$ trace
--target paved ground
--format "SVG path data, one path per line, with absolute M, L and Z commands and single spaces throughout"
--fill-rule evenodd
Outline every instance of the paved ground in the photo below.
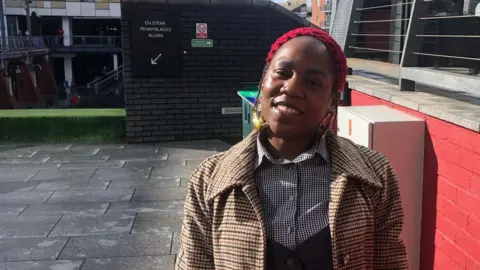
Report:
M 147 145 L 0 145 L 0 269 L 38 270 L 45 269 L 61 270 L 86 269 L 140 270 L 149 269 L 172 270 L 178 246 L 178 233 L 180 229 L 183 206 L 186 190 L 187 178 L 202 159 L 229 147 L 220 141 L 197 141 Z

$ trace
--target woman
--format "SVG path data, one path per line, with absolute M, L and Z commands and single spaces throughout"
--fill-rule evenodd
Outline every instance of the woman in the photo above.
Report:
M 299 28 L 286 33 L 274 43 L 268 55 L 260 86 L 260 113 L 254 108 L 255 131 L 237 145 L 204 161 L 191 177 L 185 204 L 184 219 L 176 268 L 188 270 L 201 269 L 322 269 L 380 269 L 384 270 L 407 269 L 406 249 L 399 237 L 403 219 L 397 180 L 389 163 L 382 155 L 336 136 L 327 129 L 335 111 L 346 76 L 346 60 L 338 44 L 323 31 L 312 28 Z

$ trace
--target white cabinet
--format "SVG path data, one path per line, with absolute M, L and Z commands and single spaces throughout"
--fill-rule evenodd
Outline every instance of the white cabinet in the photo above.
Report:
M 404 214 L 404 224 L 401 236 L 407 247 L 410 269 L 419 270 L 421 229 L 423 186 L 423 172 L 424 156 L 425 124 L 423 120 L 386 106 L 352 106 L 352 107 L 338 107 L 338 135 L 349 139 L 356 143 L 377 151 L 385 155 L 392 165 L 398 177 L 401 197 Z

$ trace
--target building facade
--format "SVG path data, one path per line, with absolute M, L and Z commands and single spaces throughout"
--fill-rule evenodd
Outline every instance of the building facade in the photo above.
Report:
M 330 31 L 330 27 L 332 22 L 332 6 L 333 0 L 311 0 L 311 22 L 316 25 L 319 26 L 327 31 Z
M 28 33 L 26 2 L 22 0 L 4 0 L 4 7 L 6 35 L 10 37 L 27 36 L 41 36 L 50 53 L 52 68 L 58 85 L 68 85 L 77 84 L 84 85 L 103 75 L 105 71 L 116 70 L 121 64 L 120 16 L 120 0 L 44 1 L 30 1 L 29 8 L 32 33 Z

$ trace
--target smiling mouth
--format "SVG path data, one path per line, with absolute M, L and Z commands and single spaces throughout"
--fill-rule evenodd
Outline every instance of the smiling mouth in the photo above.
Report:
M 275 108 L 281 112 L 288 114 L 297 115 L 301 114 L 302 112 L 292 104 L 287 103 L 283 102 L 277 102 L 279 103 L 274 103 L 273 106 Z

